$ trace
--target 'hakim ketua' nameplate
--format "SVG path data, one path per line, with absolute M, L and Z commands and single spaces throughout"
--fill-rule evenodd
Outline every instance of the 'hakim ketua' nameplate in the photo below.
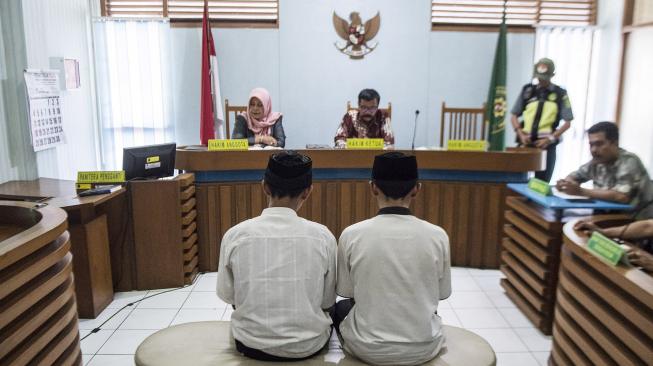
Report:
M 384 147 L 384 140 L 381 138 L 348 138 L 346 141 L 346 149 L 363 150 L 382 150 Z

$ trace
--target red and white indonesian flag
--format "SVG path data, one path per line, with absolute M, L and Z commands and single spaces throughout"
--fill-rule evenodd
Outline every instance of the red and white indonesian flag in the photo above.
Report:
M 225 138 L 224 127 L 224 115 L 222 106 L 219 82 L 218 66 L 214 43 L 209 20 L 208 1 L 204 1 L 204 12 L 202 26 L 202 47 L 201 92 L 200 133 L 201 145 L 207 145 L 209 139 L 217 138 L 221 139 Z

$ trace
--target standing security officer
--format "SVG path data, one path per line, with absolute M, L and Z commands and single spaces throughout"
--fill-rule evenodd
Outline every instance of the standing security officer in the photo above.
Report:
M 573 116 L 570 102 L 566 90 L 550 82 L 555 73 L 555 66 L 552 60 L 547 58 L 542 58 L 535 64 L 533 77 L 539 79 L 537 84 L 529 83 L 524 86 L 511 111 L 511 122 L 516 133 L 520 146 L 535 147 L 547 151 L 545 171 L 536 172 L 535 177 L 549 182 L 551 178 L 555 164 L 556 156 L 556 148 L 561 136 L 570 126 Z M 558 129 L 559 121 L 564 119 L 564 124 Z M 522 122 L 517 118 L 522 117 Z

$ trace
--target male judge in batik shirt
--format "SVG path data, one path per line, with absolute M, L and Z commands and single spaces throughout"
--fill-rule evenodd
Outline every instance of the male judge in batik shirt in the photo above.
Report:
M 384 149 L 390 149 L 394 148 L 394 135 L 392 131 L 390 117 L 387 112 L 378 108 L 380 100 L 380 95 L 375 89 L 364 89 L 359 93 L 358 100 L 358 110 L 353 109 L 348 111 L 344 116 L 339 126 L 334 139 L 336 148 L 345 148 L 347 138 L 382 138 L 384 141 Z

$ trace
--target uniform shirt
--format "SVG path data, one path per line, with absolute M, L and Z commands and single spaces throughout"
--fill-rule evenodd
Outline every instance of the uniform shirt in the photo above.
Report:
M 524 124 L 523 129 L 527 134 L 531 133 L 535 118 L 540 97 L 545 100 L 543 106 L 538 130 L 537 134 L 539 139 L 550 135 L 554 132 L 553 127 L 558 121 L 558 116 L 567 121 L 573 120 L 573 114 L 569 98 L 565 89 L 560 88 L 560 97 L 563 101 L 558 101 L 559 96 L 555 92 L 556 86 L 551 84 L 546 88 L 541 88 L 536 85 L 528 84 L 522 88 L 522 93 L 518 97 L 511 111 L 512 114 L 523 117 Z
M 653 218 L 653 203 L 644 208 L 644 206 L 653 200 L 653 184 L 651 181 L 646 169 L 639 158 L 634 154 L 620 148 L 617 160 L 611 164 L 596 163 L 590 162 L 583 165 L 576 171 L 570 174 L 573 179 L 580 183 L 592 180 L 594 189 L 614 190 L 628 195 L 631 199 L 630 203 L 636 207 L 636 211 L 641 209 L 637 217 L 638 219 L 647 218 Z
M 334 139 L 336 147 L 346 147 L 346 138 L 382 138 L 384 141 L 384 147 L 388 148 L 394 146 L 394 136 L 392 131 L 390 118 L 385 110 L 378 109 L 374 117 L 369 123 L 359 120 L 359 111 L 352 109 L 345 114 L 341 123 L 339 126 Z
M 336 257 L 336 240 L 325 226 L 298 217 L 293 209 L 277 207 L 264 209 L 261 216 L 245 221 L 228 230 L 221 243 L 217 284 L 217 293 L 222 300 L 236 307 L 230 319 L 233 337 L 249 347 L 280 357 L 299 358 L 309 356 L 320 350 L 330 338 L 331 317 L 322 310 L 327 309 L 335 304 Z
M 350 226 L 343 231 L 338 244 L 338 272 L 337 293 L 341 296 L 355 299 L 355 304 L 340 326 L 345 349 L 366 362 L 379 365 L 412 365 L 424 363 L 436 356 L 444 343 L 441 318 L 436 314 L 439 300 L 447 298 L 451 293 L 450 253 L 448 236 L 443 229 L 411 215 L 407 208 L 387 208 L 381 210 L 377 216 Z

